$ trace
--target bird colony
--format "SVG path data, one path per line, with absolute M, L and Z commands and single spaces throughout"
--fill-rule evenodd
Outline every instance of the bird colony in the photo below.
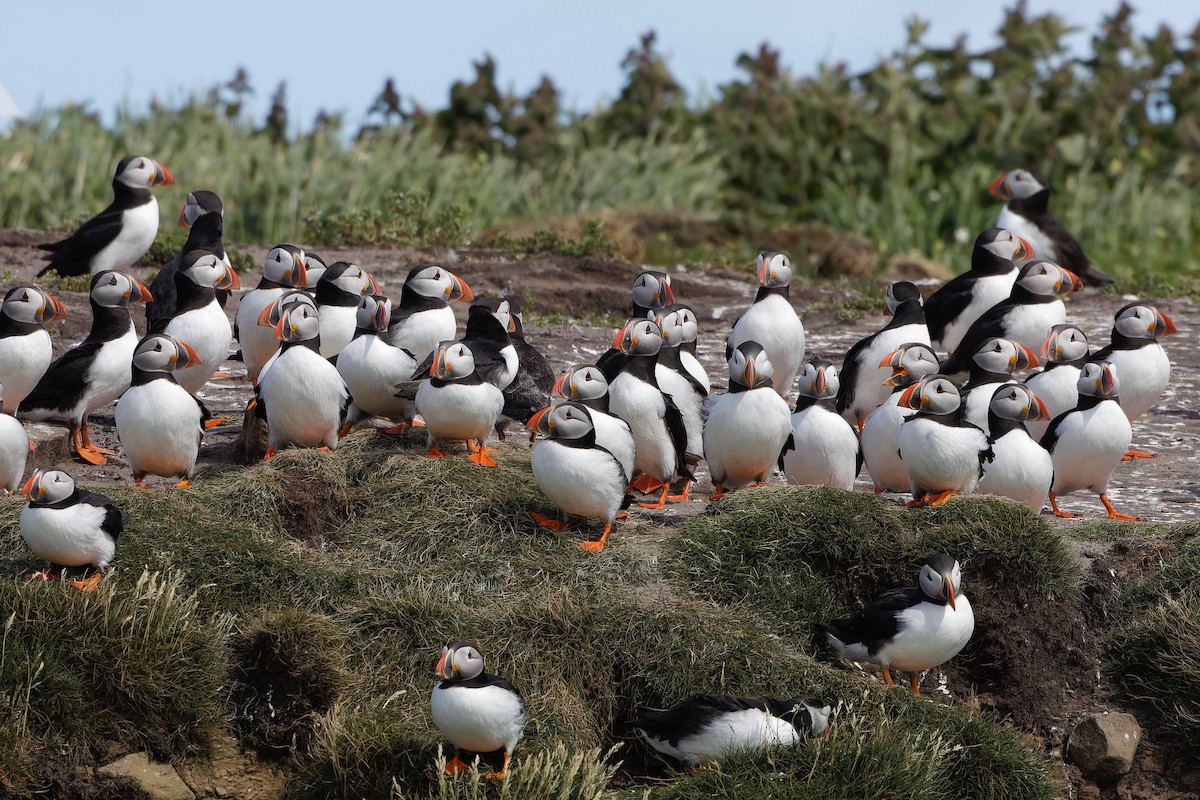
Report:
M 1153 455 L 1132 447 L 1135 422 L 1159 401 L 1172 367 L 1159 340 L 1177 330 L 1171 318 L 1150 304 L 1134 302 L 1116 310 L 1109 344 L 1097 350 L 1068 318 L 1065 297 L 1110 280 L 1048 211 L 1050 188 L 1037 172 L 1017 169 L 998 178 L 989 191 L 1006 203 L 995 226 L 976 238 L 970 268 L 926 296 L 908 281 L 887 287 L 888 324 L 855 343 L 838 364 L 806 351 L 805 329 L 788 296 L 792 273 L 787 255 L 768 251 L 757 256 L 758 295 L 727 332 L 722 392 L 697 358 L 698 315 L 675 297 L 668 274 L 647 270 L 633 281 L 631 314 L 597 363 L 551 366 L 527 337 L 514 299 L 476 298 L 463 278 L 437 264 L 416 264 L 390 297 L 371 274 L 351 262 L 329 263 L 303 247 L 281 243 L 266 254 L 258 284 L 244 293 L 222 245 L 223 203 L 212 191 L 190 191 L 178 219 L 190 231 L 185 245 L 148 287 L 128 272 L 155 240 L 160 215 L 152 187 L 172 185 L 172 173 L 149 157 L 130 156 L 116 166 L 113 203 L 65 240 L 48 245 L 46 272 L 90 276 L 91 328 L 86 338 L 54 360 L 47 325 L 66 314 L 63 304 L 33 283 L 11 287 L 0 306 L 0 485 L 29 499 L 19 519 L 23 539 L 45 566 L 27 577 L 50 579 L 64 568 L 91 567 L 91 577 L 73 583 L 91 591 L 114 558 L 124 516 L 109 498 L 81 489 L 63 468 L 24 473 L 30 443 L 20 420 L 59 422 L 68 428 L 73 456 L 96 465 L 113 453 L 91 443 L 89 415 L 114 403 L 116 432 L 136 486 L 155 476 L 189 486 L 206 429 L 228 422 L 213 417 L 198 396 L 236 342 L 250 387 L 245 424 L 265 424 L 269 459 L 285 448 L 333 449 L 354 426 L 379 424 L 391 435 L 419 426 L 428 438 L 428 457 L 466 457 L 483 468 L 495 466 L 488 440 L 514 421 L 530 430 L 532 476 L 561 515 L 535 521 L 558 532 L 591 520 L 602 532 L 579 545 L 597 553 L 631 506 L 655 509 L 690 498 L 702 469 L 709 473 L 712 500 L 782 480 L 851 490 L 863 467 L 876 492 L 902 493 L 910 506 L 941 505 L 960 493 L 987 492 L 1065 517 L 1056 499 L 1075 490 L 1095 493 L 1111 519 L 1134 519 L 1113 507 L 1106 486 L 1123 460 Z M 915 587 L 893 589 L 852 616 L 821 626 L 831 645 L 847 659 L 877 665 L 887 683 L 901 670 L 918 693 L 920 674 L 953 658 L 973 635 L 974 619 L 954 556 L 938 552 L 920 564 Z M 831 705 L 815 697 L 771 698 L 700 695 L 663 710 L 641 709 L 633 723 L 648 746 L 694 769 L 734 752 L 787 744 L 828 731 Z M 478 648 L 453 640 L 437 658 L 430 711 L 453 750 L 445 771 L 457 773 L 471 755 L 503 750 L 502 777 L 527 720 L 519 689 L 486 671 Z M 471 303 L 461 337 L 451 303 Z M 131 304 L 145 306 L 144 335 L 133 322 Z M 224 306 L 238 303 L 232 326 Z

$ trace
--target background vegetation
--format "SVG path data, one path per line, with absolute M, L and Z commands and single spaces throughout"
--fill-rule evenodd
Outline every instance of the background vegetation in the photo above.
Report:
M 999 172 L 1019 166 L 1041 167 L 1057 191 L 1053 209 L 1078 235 L 1096 262 L 1118 275 L 1194 273 L 1200 252 L 1200 208 L 1194 204 L 1200 143 L 1200 30 L 1134 35 L 1131 7 L 1123 3 L 1094 30 L 1088 52 L 1068 52 L 1065 23 L 1053 14 L 1033 15 L 1020 2 L 1004 17 L 997 47 L 970 51 L 962 38 L 948 48 L 925 43 L 925 24 L 913 20 L 902 47 L 858 75 L 839 64 L 824 64 L 814 76 L 797 77 L 782 67 L 783 52 L 767 44 L 738 58 L 741 78 L 717 87 L 710 98 L 688 97 L 648 33 L 622 59 L 625 82 L 610 105 L 579 116 L 565 113 L 549 76 L 526 96 L 500 92 L 490 56 L 474 64 L 474 77 L 454 83 L 445 108 L 431 111 L 415 105 L 388 79 L 360 131 L 346 130 L 340 117 L 322 112 L 309 127 L 289 117 L 282 85 L 261 124 L 243 110 L 252 85 L 244 73 L 179 107 L 124 112 L 109 129 L 84 107 L 46 111 L 0 136 L 0 227 L 54 228 L 74 224 L 106 203 L 112 165 L 127 152 L 149 152 L 172 167 L 182 185 L 215 189 L 227 200 L 229 236 L 236 241 L 302 240 L 315 243 L 409 243 L 457 246 L 487 242 L 499 230 L 614 214 L 667 216 L 671 232 L 691 226 L 694 258 L 719 261 L 773 243 L 773 232 L 799 222 L 859 233 L 876 248 L 878 266 L 889 254 L 915 252 L 958 265 L 966 261 L 965 242 L 994 220 L 999 205 L 984 192 Z M 678 248 L 641 256 L 679 259 Z

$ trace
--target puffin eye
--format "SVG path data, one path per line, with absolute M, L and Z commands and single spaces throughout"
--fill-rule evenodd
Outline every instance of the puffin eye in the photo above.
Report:
M 945 391 L 944 387 L 939 384 L 936 388 L 937 393 L 944 393 Z
M 21 299 L 24 302 L 28 302 L 29 298 L 28 292 L 23 292 Z
M 1001 352 L 1003 348 L 1002 347 L 999 343 L 997 343 L 994 348 L 994 352 Z
M 433 277 L 434 280 L 439 280 L 441 279 L 441 275 L 440 271 L 435 271 L 435 273 Z

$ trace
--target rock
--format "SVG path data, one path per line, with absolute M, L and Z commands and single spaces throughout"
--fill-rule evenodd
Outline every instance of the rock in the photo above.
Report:
M 1141 729 L 1135 718 L 1127 713 L 1106 713 L 1089 716 L 1076 725 L 1069 738 L 1069 756 L 1072 763 L 1079 767 L 1084 776 L 1099 784 L 1111 784 L 1117 781 L 1131 769 L 1135 753 L 1140 741 Z
M 195 794 L 191 791 L 171 765 L 151 760 L 146 753 L 131 753 L 96 770 L 97 774 L 103 777 L 124 777 L 137 783 L 154 800 L 196 800 Z
M 239 800 L 281 800 L 285 794 L 286 776 L 272 765 L 262 762 L 251 752 L 245 752 L 231 736 L 218 732 L 213 738 L 210 759 L 184 763 L 179 768 L 180 774 L 201 800 L 213 800 L 221 798 L 235 798 Z

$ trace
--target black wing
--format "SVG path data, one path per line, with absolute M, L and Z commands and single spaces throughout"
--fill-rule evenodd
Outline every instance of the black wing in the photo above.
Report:
M 855 394 L 857 381 L 862 365 L 858 363 L 862 355 L 870 346 L 880 333 L 876 332 L 861 339 L 853 345 L 847 353 L 838 376 L 840 380 L 839 390 L 836 399 L 835 407 L 838 414 L 842 414 L 852 404 Z
M 894 638 L 899 629 L 897 613 L 917 605 L 925 599 L 923 593 L 915 587 L 890 590 L 881 595 L 876 601 L 850 617 L 817 626 L 846 644 L 866 644 L 869 654 L 874 655 L 882 645 Z
M 662 395 L 666 406 L 664 420 L 676 454 L 676 472 L 679 476 L 689 480 L 695 480 L 687 461 L 686 447 L 687 443 L 687 431 L 681 413 L 669 394 L 663 393 Z
M 790 433 L 779 455 L 777 462 L 778 467 L 781 471 L 785 471 L 784 463 L 784 459 L 787 453 L 795 449 L 794 435 Z
M 924 309 L 931 340 L 940 341 L 944 335 L 946 327 L 966 309 L 972 298 L 975 276 L 968 272 L 951 279 L 925 301 Z
M 102 346 L 101 342 L 85 342 L 65 352 L 51 364 L 34 389 L 20 404 L 21 410 L 28 411 L 33 409 L 64 410 L 74 407 L 82 397 L 89 383 L 87 374 L 95 355 Z
M 638 708 L 635 717 L 630 721 L 631 725 L 644 731 L 654 738 L 667 741 L 673 746 L 677 746 L 679 741 L 704 729 L 717 717 L 726 714 L 747 710 L 782 711 L 782 704 L 762 697 L 745 697 L 714 695 L 698 695 L 685 701 L 679 702 L 667 709 Z
M 116 239 L 122 228 L 123 210 L 115 208 L 113 204 L 85 223 L 68 238 L 57 242 L 39 245 L 40 248 L 52 252 L 46 259 L 50 262 L 36 274 L 39 278 L 51 269 L 64 276 L 88 274 L 90 267 L 90 261 L 98 253 Z
M 1113 279 L 1090 262 L 1078 240 L 1050 213 L 1038 217 L 1036 224 L 1054 243 L 1056 252 L 1055 262 L 1079 276 L 1084 283 L 1090 286 L 1101 287 L 1111 283 Z
M 628 356 L 616 348 L 611 348 L 597 359 L 596 366 L 600 369 L 606 380 L 610 384 L 624 369 L 628 360 Z
M 951 374 L 969 371 L 972 359 L 978 349 L 989 337 L 1005 337 L 1006 333 L 1002 323 L 1003 318 L 1017 304 L 1010 300 L 1003 300 L 986 311 L 968 328 L 954 352 L 942 363 L 941 372 Z
M 103 495 L 83 490 L 78 490 L 78 501 L 105 509 L 106 515 L 101 525 L 101 529 L 110 535 L 115 541 L 123 531 L 124 523 L 123 515 L 110 498 Z
M 174 279 L 182 259 L 182 253 L 163 266 L 152 282 L 149 287 L 153 300 L 147 303 L 145 309 L 147 328 L 151 330 L 162 319 L 169 319 L 174 315 L 176 308 L 176 288 Z
M 549 404 L 549 391 L 540 387 L 535 379 L 524 367 L 523 361 L 512 383 L 503 391 L 505 402 L 503 412 L 506 416 L 523 423 L 528 421 L 534 413 Z
M 553 386 L 557 376 L 547 359 L 534 347 L 525 340 L 514 338 L 512 343 L 517 351 L 521 372 L 527 373 L 539 390 L 548 395 Z
M 1039 443 L 1048 452 L 1052 454 L 1058 438 L 1058 428 L 1068 415 L 1072 413 L 1074 408 L 1061 414 L 1054 418 L 1048 426 Z

